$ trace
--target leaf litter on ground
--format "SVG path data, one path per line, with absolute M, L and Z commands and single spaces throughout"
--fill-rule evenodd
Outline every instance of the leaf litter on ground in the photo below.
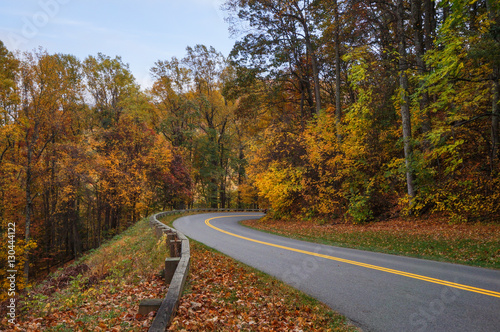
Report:
M 192 261 L 188 287 L 180 302 L 177 314 L 171 326 L 169 331 L 356 331 L 358 330 L 343 317 L 317 301 L 271 277 L 191 240 L 192 256 Z

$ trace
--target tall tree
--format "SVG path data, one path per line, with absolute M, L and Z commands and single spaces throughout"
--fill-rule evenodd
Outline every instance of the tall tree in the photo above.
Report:
M 205 183 L 206 195 L 211 207 L 225 206 L 226 181 L 225 166 L 227 158 L 227 135 L 230 119 L 230 114 L 227 102 L 221 94 L 222 86 L 222 74 L 226 64 L 224 57 L 212 47 L 207 47 L 203 45 L 197 45 L 193 48 L 188 46 L 186 56 L 183 61 L 190 70 L 195 87 L 196 109 L 200 116 L 198 127 L 206 134 L 198 139 L 197 159 L 199 163 L 201 179 Z
M 121 57 L 112 58 L 101 53 L 99 53 L 96 57 L 92 56 L 87 57 L 84 62 L 84 71 L 86 78 L 87 88 L 92 97 L 92 106 L 103 126 L 107 128 L 117 123 L 125 108 L 125 102 L 131 93 L 136 93 L 139 89 L 134 78 L 130 72 L 128 64 L 123 63 Z
M 500 159 L 500 5 L 498 1 L 486 0 L 486 7 L 488 14 L 488 21 L 484 23 L 487 30 L 477 47 L 476 56 L 486 61 L 491 67 L 490 79 L 492 83 L 491 91 L 492 99 L 492 112 L 491 131 L 492 147 L 491 152 L 492 168 L 496 168 Z
M 318 26 L 323 32 L 321 40 L 321 44 L 323 44 L 323 52 L 322 56 L 326 73 L 322 75 L 324 81 L 321 83 L 326 86 L 330 83 L 334 83 L 334 89 L 331 93 L 334 97 L 336 123 L 337 139 L 341 140 L 342 103 L 342 97 L 341 93 L 342 87 L 342 61 L 341 57 L 342 51 L 342 42 L 341 38 L 347 39 L 348 35 L 347 31 L 341 31 L 342 27 L 346 25 L 346 16 L 350 14 L 342 11 L 342 7 L 344 3 L 338 0 L 330 2 L 324 1 L 319 1 L 315 3 L 316 8 L 315 15 L 316 20 L 319 22 Z M 328 69 L 329 63 L 333 63 L 334 68 L 329 78 L 328 74 Z
M 397 0 L 396 6 L 397 30 L 398 42 L 399 72 L 400 104 L 402 123 L 404 154 L 406 169 L 406 173 L 407 191 L 411 206 L 416 193 L 414 175 L 412 161 L 413 157 L 412 136 L 410 105 L 409 95 L 408 70 L 408 61 L 406 47 L 405 27 L 406 13 L 404 5 L 404 0 Z
M 177 58 L 173 58 L 169 61 L 159 60 L 151 70 L 154 81 L 153 86 L 150 92 L 154 106 L 154 115 L 152 121 L 152 125 L 168 139 L 172 143 L 174 147 L 190 149 L 190 138 L 193 134 L 196 114 L 193 109 L 192 102 L 187 94 L 191 82 L 190 70 L 182 65 Z
M 225 8 L 232 16 L 234 33 L 240 33 L 245 31 L 238 31 L 239 22 L 243 22 L 243 26 L 250 26 L 253 30 L 236 43 L 232 53 L 233 60 L 241 66 L 245 65 L 254 68 L 262 68 L 261 71 L 275 79 L 289 79 L 297 78 L 299 83 L 294 86 L 301 96 L 301 105 L 306 93 L 311 99 L 311 113 L 318 113 L 322 107 L 320 73 L 320 68 L 317 53 L 317 39 L 315 35 L 316 27 L 314 23 L 314 2 L 305 0 L 270 1 L 266 0 L 250 1 L 230 0 L 226 2 Z M 311 79 L 313 83 L 311 91 Z
M 59 73 L 63 71 L 63 64 L 59 61 L 59 57 L 50 55 L 43 51 L 39 51 L 33 54 L 26 52 L 20 67 L 20 74 L 21 108 L 17 120 L 22 132 L 26 155 L 23 163 L 24 167 L 25 215 L 25 240 L 28 244 L 31 240 L 31 228 L 34 212 L 34 200 L 39 194 L 36 184 L 41 175 L 39 167 L 39 163 L 49 145 L 53 142 L 55 133 L 60 129 L 56 128 L 63 122 L 59 120 L 62 113 L 61 99 L 70 83 L 66 80 L 60 80 Z M 25 279 L 28 280 L 29 272 L 29 259 L 26 259 L 24 271 Z
M 231 75 L 226 61 L 222 54 L 213 48 L 202 45 L 197 45 L 193 47 L 187 47 L 187 55 L 180 61 L 173 57 L 170 61 L 159 60 L 151 70 L 155 82 L 150 92 L 154 105 L 157 128 L 181 153 L 192 166 L 194 186 L 207 205 L 214 207 L 223 207 L 228 206 L 230 199 L 228 192 L 234 166 L 230 162 L 234 154 L 234 149 L 231 139 L 233 130 L 232 117 L 232 102 L 224 97 L 223 90 L 227 77 Z

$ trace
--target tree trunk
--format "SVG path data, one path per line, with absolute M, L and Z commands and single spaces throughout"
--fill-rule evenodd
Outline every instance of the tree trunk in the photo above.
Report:
M 57 206 L 56 178 L 56 158 L 55 149 L 52 149 L 52 157 L 47 166 L 50 167 L 50 185 L 45 189 L 44 196 L 45 234 L 45 251 L 47 255 L 50 255 L 52 250 L 54 249 L 55 234 L 54 217 L 56 212 Z M 54 146 L 55 142 L 55 134 L 53 134 L 52 143 Z
M 226 208 L 226 202 L 227 204 L 226 197 L 226 191 L 224 182 L 221 182 L 220 191 L 220 207 L 222 208 Z
M 422 26 L 422 19 L 421 0 L 411 0 L 411 18 L 414 34 L 414 38 L 417 72 L 422 78 L 419 83 L 421 89 L 424 84 L 424 80 L 423 76 L 427 71 L 424 57 L 426 48 L 424 34 L 424 30 Z M 419 103 L 420 112 L 423 116 L 422 121 L 422 131 L 424 134 L 431 131 L 431 126 L 430 115 L 426 109 L 429 103 L 429 95 L 427 91 L 422 91 Z M 424 148 L 429 149 L 430 145 L 430 141 L 426 140 L 424 142 Z M 429 35 L 427 39 L 431 39 Z
M 209 189 L 208 195 L 210 208 L 218 208 L 218 187 L 217 180 L 214 178 L 213 177 L 210 181 L 208 191 Z
M 99 192 L 96 189 L 96 207 L 97 227 L 97 232 L 95 238 L 98 242 L 93 246 L 97 247 L 101 245 L 101 241 L 102 221 L 102 204 Z
M 304 106 L 305 98 L 305 90 L 304 85 L 302 81 L 303 80 L 299 80 L 300 94 L 301 95 L 300 102 L 300 109 L 301 117 L 304 118 L 305 118 Z
M 315 53 L 312 45 L 306 21 L 303 23 L 304 29 L 306 46 L 310 55 L 313 74 L 314 90 L 316 107 L 315 109 L 318 114 L 321 109 L 321 101 L 319 75 Z
M 238 156 L 240 161 L 238 167 L 238 181 L 237 202 L 237 206 L 238 210 L 243 208 L 241 194 L 241 186 L 243 183 L 245 168 L 244 170 L 243 162 L 245 157 L 244 153 L 243 148 L 240 141 L 239 151 L 239 155 Z
M 77 200 L 75 200 L 74 204 L 75 206 L 73 211 L 71 211 L 72 219 L 71 223 L 72 223 L 72 235 L 73 254 L 75 258 L 79 257 L 80 256 L 82 251 L 81 246 L 81 239 L 78 227 L 79 211 Z
M 408 85 L 408 78 L 406 72 L 408 68 L 406 50 L 404 31 L 404 13 L 403 0 L 398 0 L 397 5 L 398 44 L 399 58 L 399 75 L 401 95 L 400 101 L 401 105 L 402 127 L 403 131 L 404 155 L 406 168 L 407 190 L 410 201 L 410 206 L 412 206 L 415 195 L 414 178 L 412 167 L 412 141 L 411 120 L 409 104 Z
M 111 208 L 109 204 L 109 203 L 106 202 L 105 211 L 104 229 L 105 231 L 109 231 L 110 227 L 111 212 Z
M 73 250 L 75 258 L 79 257 L 82 252 L 82 241 L 81 236 L 79 231 L 80 229 L 80 199 L 78 196 L 74 199 L 71 213 L 72 215 L 72 223 L 73 229 L 72 227 L 73 240 L 72 238 L 73 244 Z M 81 186 L 78 180 L 74 180 L 74 186 L 77 188 Z
M 430 0 L 424 0 L 424 11 L 425 15 L 424 22 L 424 32 L 425 36 L 424 40 L 425 50 L 428 51 L 433 48 L 433 39 L 436 28 L 436 13 L 434 3 L 434 1 Z
M 499 116 L 500 117 L 499 97 L 500 93 L 500 85 L 498 77 L 493 80 L 492 93 L 492 110 L 491 133 L 492 146 L 491 153 L 491 172 L 493 173 L 495 170 L 498 162 L 497 160 L 499 156 L 500 136 L 499 134 L 500 130 L 499 124 L 500 122 Z
M 219 165 L 221 172 L 224 171 L 224 172 L 223 176 L 222 174 L 220 180 L 219 192 L 220 202 L 220 206 L 221 208 L 225 208 L 227 203 L 226 198 L 227 198 L 226 191 L 226 182 L 227 174 L 226 176 L 227 171 L 225 166 L 224 163 L 224 154 L 225 156 L 224 149 L 224 144 L 219 141 L 218 143 L 219 145 Z
M 337 139 L 340 144 L 342 139 L 341 134 L 341 118 L 342 114 L 341 105 L 341 91 L 340 87 L 341 81 L 340 52 L 340 28 L 338 2 L 339 1 L 335 0 L 334 6 L 335 14 L 335 58 L 336 66 L 335 64 L 336 78 L 335 86 L 336 100 L 335 98 L 336 106 L 335 114 L 336 118 L 336 123 Z
M 500 129 L 499 125 L 500 121 L 500 104 L 499 106 L 500 98 L 500 66 L 496 63 L 493 67 L 493 72 L 491 77 L 493 82 L 492 87 L 492 110 L 491 133 L 492 148 L 491 149 L 491 173 L 493 174 L 497 167 L 499 155 L 500 141 Z M 495 9 L 490 2 L 491 1 L 486 1 L 487 8 L 489 15 L 490 20 L 494 21 L 494 26 L 499 27 L 500 25 L 500 16 L 498 12 L 495 13 Z
M 32 159 L 32 146 L 28 141 L 27 148 L 27 159 L 26 180 L 25 197 L 26 201 L 25 214 L 25 242 L 27 246 L 31 238 L 30 231 L 31 222 L 32 204 L 32 195 L 31 191 L 32 173 L 31 165 Z M 27 283 L 29 279 L 29 261 L 30 255 L 29 250 L 26 249 L 25 253 L 24 274 L 25 282 Z

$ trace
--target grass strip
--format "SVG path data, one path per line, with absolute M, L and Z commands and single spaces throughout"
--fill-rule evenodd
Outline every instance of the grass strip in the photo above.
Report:
M 394 220 L 369 224 L 354 225 L 350 224 L 324 224 L 311 221 L 275 220 L 265 218 L 260 220 L 250 220 L 242 222 L 242 225 L 274 234 L 311 242 L 343 247 L 401 255 L 460 264 L 499 269 L 500 267 L 500 225 L 494 224 L 451 224 L 440 222 L 436 220 Z
M 142 316 L 137 314 L 140 300 L 147 298 L 163 298 L 167 291 L 167 286 L 158 274 L 164 262 L 166 247 L 163 239 L 158 240 L 150 227 L 147 219 L 143 219 L 119 235 L 108 241 L 100 247 L 91 251 L 76 261 L 54 273 L 42 283 L 27 292 L 20 300 L 21 308 L 17 324 L 13 327 L 4 320 L 0 326 L 4 326 L 14 331 L 147 331 L 155 315 Z

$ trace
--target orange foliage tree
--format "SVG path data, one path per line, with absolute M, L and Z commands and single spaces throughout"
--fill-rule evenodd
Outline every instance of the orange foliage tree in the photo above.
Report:
M 73 56 L 60 54 L 52 55 L 42 50 L 15 56 L 0 43 L 0 108 L 1 112 L 0 135 L 0 189 L 1 201 L 0 209 L 2 238 L 1 266 L 7 266 L 6 250 L 8 229 L 15 224 L 16 269 L 25 273 L 18 278 L 17 288 L 22 289 L 31 278 L 92 248 L 154 210 L 171 207 L 180 200 L 186 202 L 191 199 L 191 179 L 187 166 L 165 137 L 158 135 L 144 119 L 150 110 L 148 99 L 140 90 L 125 64 L 118 58 L 113 59 L 100 54 L 82 62 Z M 2 280 L 6 280 L 5 269 L 0 272 Z

